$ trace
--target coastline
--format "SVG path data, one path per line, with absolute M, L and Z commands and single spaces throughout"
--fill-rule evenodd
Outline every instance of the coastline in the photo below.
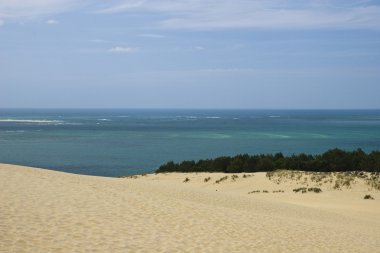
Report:
M 360 180 L 352 184 L 349 188 L 333 189 L 330 184 L 321 184 L 322 193 L 294 193 L 293 189 L 303 186 L 302 181 L 287 180 L 277 181 L 268 179 L 265 173 L 238 173 L 236 178 L 232 180 L 232 174 L 216 173 L 170 173 L 139 175 L 122 178 L 115 178 L 79 175 L 55 171 L 0 163 L 0 252 L 127 252 L 274 252 L 375 252 L 380 246 L 380 192 L 372 189 Z M 375 200 L 363 200 L 365 193 L 373 196 Z M 247 194 L 258 189 L 260 193 Z M 227 176 L 228 178 L 217 183 L 215 182 Z M 309 182 L 309 187 L 316 186 Z M 204 179 L 211 177 L 206 183 Z

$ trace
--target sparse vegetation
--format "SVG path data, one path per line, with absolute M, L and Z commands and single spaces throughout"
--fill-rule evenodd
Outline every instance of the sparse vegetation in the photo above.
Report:
M 320 188 L 316 187 L 312 187 L 308 188 L 304 187 L 298 187 L 300 188 L 293 189 L 293 192 L 297 193 L 301 191 L 301 193 L 313 192 L 317 193 L 321 193 L 323 191 Z
M 231 178 L 234 182 L 238 177 L 239 179 L 239 176 L 234 174 L 234 175 L 231 176 Z
M 248 178 L 254 176 L 253 174 L 243 174 L 243 178 Z
M 374 198 L 370 195 L 368 194 L 364 196 L 364 199 L 368 199 L 373 200 Z
M 185 183 L 190 181 L 190 180 L 187 176 L 183 182 Z
M 348 172 L 318 172 L 302 171 L 280 170 L 272 171 L 266 173 L 266 177 L 277 184 L 290 181 L 294 181 L 304 187 L 316 187 L 324 185 L 332 189 L 336 190 L 349 189 L 351 188 L 360 181 L 362 181 L 370 187 L 370 189 L 376 190 L 380 190 L 380 172 L 346 171 Z M 306 181 L 305 178 L 309 178 Z
M 305 187 L 301 187 L 299 188 L 293 189 L 293 192 L 297 193 L 301 191 L 302 192 L 306 192 L 307 188 Z
M 248 194 L 259 193 L 261 192 L 260 190 L 253 190 L 255 191 L 248 192 Z M 284 193 L 284 190 L 274 190 L 273 193 Z M 264 193 L 269 193 L 269 191 L 267 190 L 263 190 L 262 192 Z
M 137 179 L 138 177 L 138 175 L 129 175 L 127 176 L 121 176 L 118 178 L 124 178 Z
M 308 191 L 311 191 L 316 193 L 320 193 L 323 191 L 319 188 L 315 187 L 310 187 L 312 188 L 308 188 Z
M 215 183 L 219 184 L 221 182 L 228 179 L 228 176 L 225 176 L 215 181 Z
M 211 177 L 206 177 L 208 178 L 204 178 L 204 182 L 207 182 L 211 180 Z
M 369 177 L 365 178 L 366 183 L 371 187 L 376 190 L 380 190 L 380 172 L 372 172 Z

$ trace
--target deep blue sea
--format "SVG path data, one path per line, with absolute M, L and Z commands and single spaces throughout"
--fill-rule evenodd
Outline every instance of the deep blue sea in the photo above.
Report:
M 154 171 L 161 164 L 171 160 L 180 161 L 187 159 L 202 159 L 225 155 L 268 153 L 282 152 L 287 155 L 302 152 L 316 154 L 337 147 L 348 150 L 361 148 L 365 151 L 380 150 L 380 110 L 136 110 L 128 109 L 74 110 L 0 109 L 0 162 L 40 167 L 81 174 L 108 176 L 117 176 Z

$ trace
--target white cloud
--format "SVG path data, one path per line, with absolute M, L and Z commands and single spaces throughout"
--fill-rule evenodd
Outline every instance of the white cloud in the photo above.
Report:
M 47 19 L 46 24 L 51 25 L 55 25 L 59 23 L 57 20 L 51 19 L 49 20 L 48 21 Z
M 195 46 L 194 48 L 199 51 L 205 50 L 205 48 L 201 46 Z
M 123 54 L 136 52 L 137 50 L 137 48 L 127 47 L 122 47 L 116 46 L 118 47 L 114 47 L 108 50 L 108 52 L 113 53 L 118 53 Z
M 259 0 L 178 0 L 174 1 L 168 0 L 162 0 L 128 1 L 124 0 L 98 11 L 98 13 L 114 13 L 121 12 L 158 13 L 165 17 L 160 20 L 159 25 L 164 28 L 179 29 L 209 29 L 232 28 L 263 28 L 286 29 L 334 28 L 355 29 L 361 28 L 380 29 L 380 6 L 375 4 L 371 1 L 364 1 L 360 0 L 348 1 L 331 0 L 317 1 L 308 0 L 302 1 L 280 0 L 263 1 Z

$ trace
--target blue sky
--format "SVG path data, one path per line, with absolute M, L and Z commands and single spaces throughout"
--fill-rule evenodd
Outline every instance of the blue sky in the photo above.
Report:
M 34 107 L 65 108 L 69 107 L 102 108 L 284 108 L 380 108 L 380 1 L 359 0 L 355 1 L 289 1 L 285 0 L 265 1 L 243 0 L 127 0 L 111 1 L 89 0 L 0 0 L 0 107 Z

